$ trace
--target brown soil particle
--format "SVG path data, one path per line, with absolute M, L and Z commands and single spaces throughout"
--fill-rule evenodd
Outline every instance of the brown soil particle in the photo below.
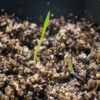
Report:
M 0 16 L 0 100 L 100 100 L 100 27 L 96 27 L 93 23 L 87 22 L 84 18 L 80 21 L 74 22 L 70 19 L 66 21 L 62 15 L 62 17 L 58 19 L 54 19 L 50 20 L 43 42 L 39 50 L 37 57 L 37 63 L 34 63 L 33 59 L 33 55 L 39 42 L 42 30 L 42 26 L 40 26 L 34 23 L 31 23 L 27 21 L 20 21 L 17 17 L 13 16 L 9 16 L 7 14 Z M 81 79 L 81 80 L 77 77 L 71 73 L 68 67 L 66 55 L 68 53 L 69 53 L 75 73 L 78 74 Z

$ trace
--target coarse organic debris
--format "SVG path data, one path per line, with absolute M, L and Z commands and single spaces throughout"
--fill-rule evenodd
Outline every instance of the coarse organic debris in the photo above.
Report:
M 36 62 L 34 62 L 33 57 L 34 56 L 33 52 L 35 52 L 37 46 L 40 40 L 43 27 L 42 26 L 44 25 L 37 25 L 36 23 L 32 23 L 26 20 L 27 21 L 22 21 L 17 17 L 14 14 L 10 16 L 6 15 L 8 14 L 4 14 L 0 16 L 0 100 L 100 100 L 100 30 L 99 26 L 95 26 L 95 24 L 88 21 L 86 21 L 83 17 L 80 21 L 78 20 L 74 22 L 74 19 L 71 19 L 65 20 L 64 16 L 61 16 L 61 18 L 55 19 L 51 19 L 49 22 L 47 30 L 45 33 L 45 37 L 43 37 L 42 44 L 39 49 L 38 53 L 38 57 L 36 58 Z M 72 68 L 69 68 L 68 63 L 68 55 L 65 60 L 65 57 L 66 53 L 68 53 L 70 57 L 70 64 Z M 76 74 L 71 74 L 73 72 Z M 74 15 L 73 17 L 70 18 L 74 18 Z

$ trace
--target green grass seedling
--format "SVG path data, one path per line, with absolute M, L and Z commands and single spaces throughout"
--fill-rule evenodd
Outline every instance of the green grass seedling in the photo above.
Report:
M 36 49 L 34 53 L 33 59 L 35 63 L 36 62 L 37 54 L 42 43 L 42 41 L 44 37 L 46 31 L 49 21 L 50 15 L 50 11 L 49 11 L 45 20 L 42 33 L 40 40 Z
M 66 56 L 68 60 L 68 65 L 69 69 L 73 75 L 83 82 L 85 82 L 85 80 L 80 77 L 80 76 L 76 74 L 72 66 L 71 60 L 69 54 L 66 54 Z M 66 60 L 65 63 L 66 65 Z
M 71 63 L 71 60 L 69 55 L 67 55 L 68 59 L 68 64 L 69 68 L 72 73 L 75 73 Z

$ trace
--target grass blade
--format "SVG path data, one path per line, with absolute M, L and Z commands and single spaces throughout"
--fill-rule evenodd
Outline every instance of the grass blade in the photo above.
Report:
M 44 23 L 42 34 L 39 42 L 34 54 L 33 60 L 36 61 L 37 55 L 37 54 L 42 43 L 43 38 L 48 25 L 50 16 L 50 10 L 47 15 L 46 19 Z
M 80 76 L 75 73 L 71 63 L 71 61 L 70 57 L 67 53 L 68 61 L 68 66 L 73 75 L 83 82 L 85 83 L 85 80 L 80 77 Z
M 69 68 L 72 73 L 75 73 L 71 63 L 71 60 L 69 55 L 67 55 L 68 57 L 68 64 Z

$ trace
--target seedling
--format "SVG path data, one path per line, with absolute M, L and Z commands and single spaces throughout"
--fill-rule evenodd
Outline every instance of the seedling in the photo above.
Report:
M 69 55 L 67 55 L 68 59 L 68 64 L 69 68 L 72 73 L 75 73 L 71 63 L 71 60 Z
M 69 69 L 73 75 L 83 82 L 85 82 L 85 80 L 80 77 L 80 76 L 76 74 L 72 66 L 71 60 L 69 54 L 66 54 L 65 57 L 65 65 L 66 63 L 66 56 L 68 60 L 68 65 Z
M 36 49 L 34 53 L 34 57 L 33 58 L 34 62 L 36 62 L 37 54 L 42 43 L 42 41 L 44 37 L 46 31 L 49 21 L 50 15 L 50 11 L 49 11 L 45 20 L 42 33 L 40 40 Z

